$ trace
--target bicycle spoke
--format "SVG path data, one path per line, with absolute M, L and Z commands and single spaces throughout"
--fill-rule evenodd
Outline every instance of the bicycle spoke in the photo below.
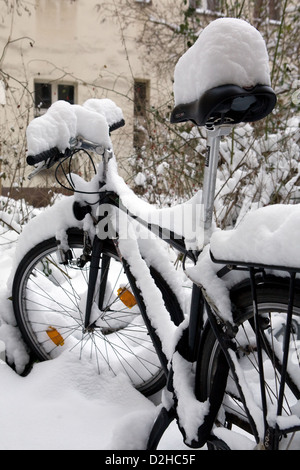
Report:
M 61 267 L 57 264 L 54 253 L 56 248 L 44 253 L 34 259 L 23 282 L 21 301 L 24 314 L 24 326 L 30 339 L 43 354 L 45 358 L 57 357 L 61 352 L 67 349 L 77 355 L 79 359 L 86 358 L 93 363 L 98 373 L 109 371 L 115 374 L 124 371 L 136 386 L 143 387 L 163 377 L 160 364 L 142 319 L 137 305 L 132 307 L 124 304 L 118 292 L 121 287 L 131 290 L 121 262 L 109 253 L 104 253 L 103 272 L 100 268 L 91 312 L 90 325 L 84 326 L 89 263 L 85 263 L 84 268 L 78 267 L 76 261 L 82 250 L 72 247 L 72 258 L 68 264 Z

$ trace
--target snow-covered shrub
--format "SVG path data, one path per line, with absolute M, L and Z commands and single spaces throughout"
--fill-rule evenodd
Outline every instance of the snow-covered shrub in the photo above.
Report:
M 180 202 L 190 197 L 196 192 L 203 177 L 205 146 L 204 132 L 188 124 L 180 128 L 170 125 L 169 120 L 155 114 L 149 116 L 149 120 L 144 128 L 145 141 L 143 146 L 136 151 L 129 161 L 133 175 L 133 181 L 129 182 L 136 193 L 140 194 L 151 203 L 165 206 Z
M 251 208 L 276 203 L 290 203 L 299 202 L 299 126 L 300 110 L 299 91 L 300 87 L 299 74 L 299 53 L 300 13 L 296 1 L 282 2 L 280 15 L 277 20 L 271 17 L 269 2 L 263 0 L 253 7 L 251 2 L 236 3 L 234 7 L 232 2 L 223 1 L 217 16 L 226 16 L 246 19 L 260 31 L 266 43 L 270 61 L 270 76 L 272 86 L 277 96 L 277 105 L 268 117 L 252 126 L 248 125 L 235 128 L 234 132 L 222 142 L 215 206 L 215 217 L 219 226 L 226 227 L 234 225 Z M 190 198 L 197 189 L 202 187 L 203 166 L 206 148 L 205 131 L 184 125 L 169 127 L 170 102 L 169 100 L 164 110 L 161 102 L 157 108 L 149 110 L 149 122 L 145 128 L 144 146 L 137 150 L 131 161 L 133 175 L 134 189 L 151 202 L 159 204 L 173 204 L 180 200 Z M 152 22 L 150 18 L 147 24 L 149 36 L 146 44 L 144 28 L 140 42 L 146 46 L 153 37 L 151 52 L 153 57 L 152 65 L 156 64 L 154 58 L 158 61 L 161 56 L 155 48 L 153 30 L 164 31 L 166 35 L 163 60 L 165 70 L 173 71 L 183 44 L 186 50 L 191 46 L 208 22 L 214 19 L 200 9 L 191 8 L 191 3 L 182 1 L 181 15 L 172 22 L 172 29 L 169 22 L 163 21 L 164 12 L 160 12 L 160 18 Z M 182 40 L 174 49 L 174 41 L 179 36 Z M 163 69 L 158 62 L 156 66 L 161 77 Z M 168 10 L 164 15 L 168 18 Z
M 249 124 L 236 127 L 230 135 L 221 141 L 219 169 L 217 179 L 215 205 L 215 216 L 218 226 L 225 228 L 233 225 L 244 216 L 246 212 L 253 208 L 275 203 L 288 203 L 299 202 L 300 180 L 299 146 L 300 140 L 300 116 L 288 119 L 284 130 L 266 134 Z M 185 125 L 171 129 L 169 124 L 161 122 L 160 129 L 156 122 L 155 133 L 148 129 L 148 142 L 132 158 L 130 162 L 136 174 L 133 185 L 135 190 L 150 202 L 160 206 L 173 204 L 191 198 L 196 191 L 202 187 L 203 171 L 206 148 L 205 130 Z
M 291 119 L 287 124 L 285 131 L 256 137 L 254 130 L 250 125 L 236 128 L 231 137 L 227 137 L 221 144 L 221 159 L 218 174 L 215 207 L 215 214 L 218 224 L 223 228 L 233 225 L 241 219 L 249 209 L 276 203 L 288 203 L 299 202 L 300 176 L 299 150 L 300 136 L 300 117 Z

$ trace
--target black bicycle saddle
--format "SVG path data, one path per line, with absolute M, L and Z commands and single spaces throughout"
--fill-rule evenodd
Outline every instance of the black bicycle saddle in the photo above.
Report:
M 257 85 L 249 89 L 245 89 L 236 85 L 222 85 L 208 90 L 198 99 L 189 103 L 177 105 L 173 110 L 171 116 L 171 123 L 176 123 L 190 121 L 199 126 L 211 126 L 223 124 L 235 124 L 243 122 L 253 122 L 262 119 L 270 113 L 276 104 L 276 95 L 270 86 L 264 85 Z

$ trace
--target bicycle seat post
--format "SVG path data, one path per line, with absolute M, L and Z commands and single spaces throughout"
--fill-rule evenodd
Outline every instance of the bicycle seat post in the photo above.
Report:
M 102 183 L 105 184 L 107 180 L 108 163 L 109 161 L 113 156 L 113 151 L 110 149 L 104 149 L 104 151 L 102 155 L 103 167 L 103 172 L 102 179 L 103 179 Z
M 202 222 L 204 231 L 204 246 L 208 243 L 211 235 L 213 214 L 215 191 L 217 172 L 219 157 L 219 150 L 221 138 L 229 134 L 233 126 L 225 125 L 221 125 L 211 128 L 207 128 L 207 152 L 205 162 L 203 189 L 202 200 L 202 210 L 203 218 Z

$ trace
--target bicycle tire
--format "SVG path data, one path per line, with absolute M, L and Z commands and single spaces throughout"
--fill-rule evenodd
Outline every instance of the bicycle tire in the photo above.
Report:
M 267 390 L 267 404 L 270 416 L 259 416 L 257 421 L 268 420 L 276 406 L 281 375 L 278 359 L 280 360 L 282 354 L 279 346 L 283 337 L 285 324 L 289 291 L 289 285 L 288 280 L 271 276 L 257 285 L 257 297 L 259 314 L 261 319 L 261 328 L 264 333 L 264 340 L 268 346 L 264 350 L 265 385 Z M 234 321 L 239 330 L 235 338 L 236 350 L 235 357 L 244 374 L 244 379 L 253 392 L 250 400 L 254 400 L 263 415 L 259 394 L 260 387 L 257 369 L 257 361 L 256 340 L 250 323 L 253 316 L 253 304 L 251 291 L 249 283 L 244 282 L 232 289 L 231 294 Z M 283 416 L 288 418 L 300 397 L 299 378 L 297 381 L 297 374 L 299 375 L 300 351 L 300 284 L 298 280 L 295 291 L 293 318 L 290 347 L 291 368 L 285 384 L 285 392 L 283 411 Z M 202 402 L 209 398 L 218 362 L 222 355 L 220 346 L 211 327 L 207 325 L 196 368 L 196 392 Z M 253 432 L 253 425 L 249 422 L 230 373 L 229 374 L 221 410 L 216 420 L 216 426 L 224 426 L 230 429 L 235 426 L 248 434 L 255 444 L 254 437 L 259 426 Z M 263 434 L 259 435 L 259 445 L 270 450 L 294 448 L 300 445 L 300 431 L 295 427 L 286 427 L 284 437 L 280 430 L 277 438 L 270 442 L 265 442 Z M 273 360 L 269 348 L 273 349 Z
M 66 265 L 59 265 L 56 260 L 57 243 L 54 237 L 39 243 L 26 254 L 18 266 L 14 278 L 12 292 L 14 311 L 17 323 L 25 342 L 34 356 L 41 361 L 53 359 L 67 349 L 94 362 L 96 372 L 101 373 L 107 370 L 115 374 L 122 372 L 127 374 L 135 387 L 146 396 L 152 395 L 164 386 L 166 380 L 137 305 L 131 306 L 125 305 L 121 300 L 121 295 L 116 291 L 120 288 L 128 288 L 127 292 L 131 293 L 127 279 L 112 241 L 108 240 L 104 243 L 102 259 L 106 258 L 108 268 L 107 272 L 106 287 L 103 310 L 99 311 L 95 305 L 92 313 L 95 317 L 94 328 L 84 332 L 83 323 L 89 263 L 80 269 L 74 262 L 82 252 L 83 242 L 83 233 L 78 230 L 70 230 L 68 234 L 68 242 L 72 255 L 72 260 Z M 167 309 L 173 321 L 177 324 L 182 320 L 183 314 L 175 295 L 159 273 L 151 267 L 150 272 L 163 297 Z M 138 302 L 144 302 L 141 296 Z

